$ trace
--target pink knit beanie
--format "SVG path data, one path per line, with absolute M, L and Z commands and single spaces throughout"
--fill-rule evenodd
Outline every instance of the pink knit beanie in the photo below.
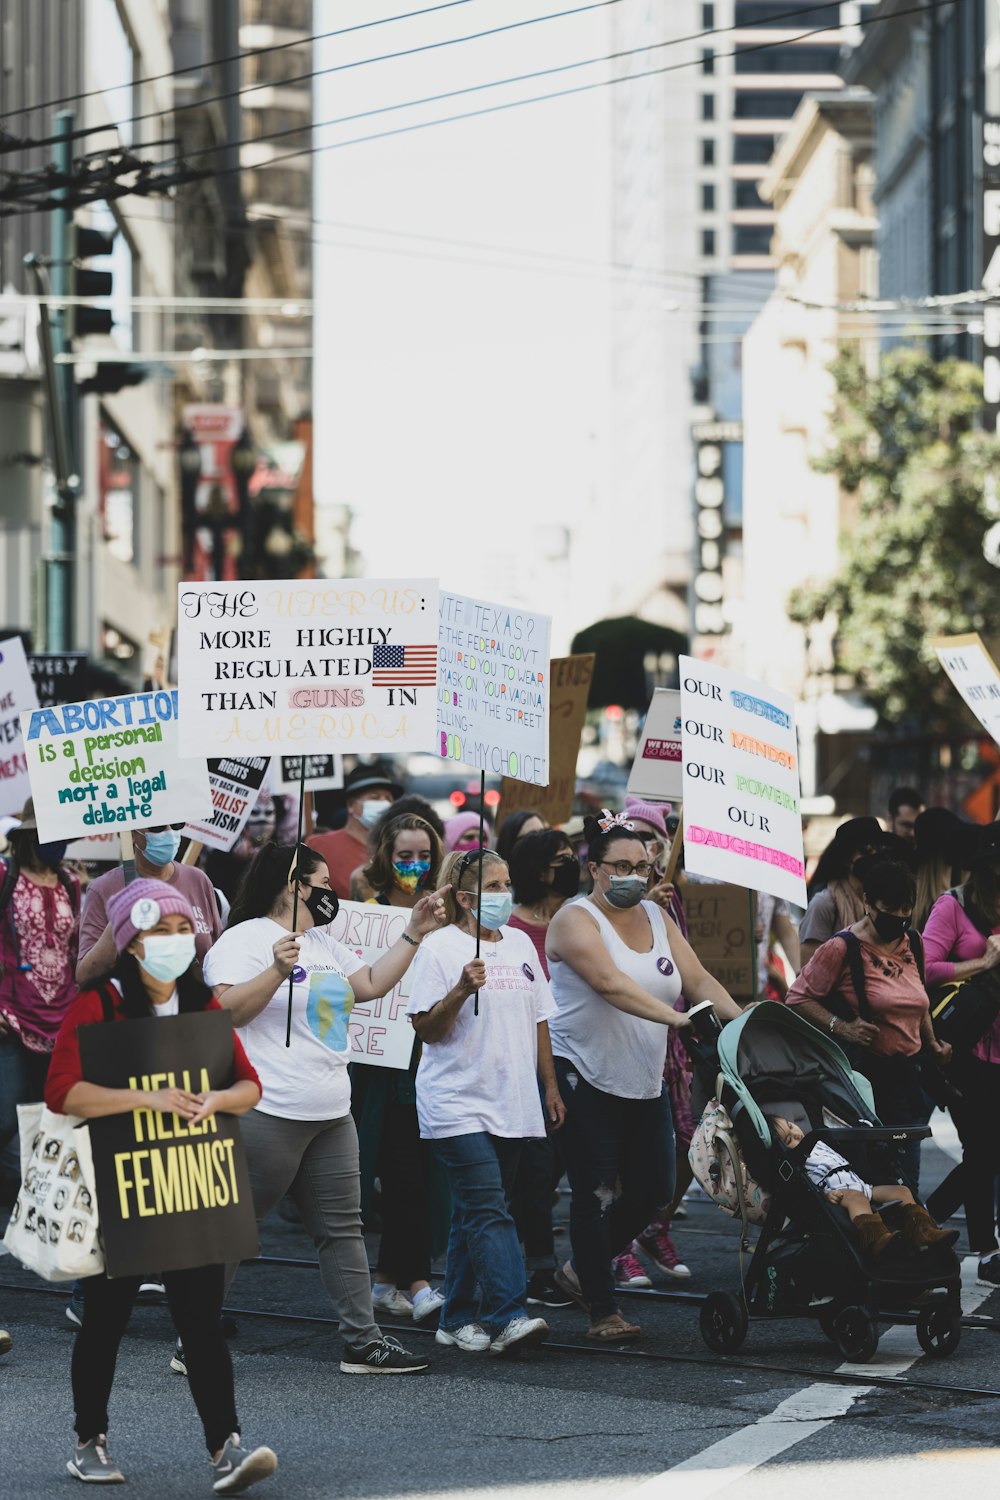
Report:
M 118 955 L 123 953 L 136 936 L 156 926 L 162 916 L 176 914 L 188 917 L 194 932 L 196 925 L 194 913 L 186 897 L 167 882 L 155 879 L 137 879 L 125 886 L 108 900 L 106 909 Z

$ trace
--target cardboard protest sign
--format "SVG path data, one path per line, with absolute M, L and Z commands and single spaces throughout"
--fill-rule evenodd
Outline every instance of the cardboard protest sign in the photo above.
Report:
M 973 633 L 952 637 L 933 638 L 930 643 L 948 677 L 967 705 L 996 743 L 1000 744 L 1000 673 L 989 651 L 978 634 Z
M 245 760 L 217 759 L 207 762 L 212 808 L 211 818 L 186 823 L 182 835 L 213 849 L 228 853 L 241 833 L 256 802 L 269 765 L 268 757 L 253 757 Z
M 505 817 L 523 808 L 533 808 L 550 826 L 565 822 L 572 814 L 576 785 L 576 770 L 581 736 L 585 720 L 589 693 L 596 658 L 592 653 L 551 660 L 550 667 L 549 776 L 548 786 L 540 787 L 504 776 L 502 783 L 498 828 Z
M 62 653 L 33 653 L 28 656 L 29 666 L 36 690 L 39 706 L 44 707 L 53 704 L 80 701 L 85 691 L 86 666 L 87 658 L 85 652 L 66 652 Z
M 106 862 L 117 863 L 121 857 L 121 846 L 119 837 L 116 833 L 107 832 L 73 840 L 67 846 L 65 858 L 87 862 Z
M 31 792 L 20 720 L 20 713 L 36 706 L 38 701 L 22 642 L 18 637 L 0 641 L 0 815 L 19 813 Z
M 189 817 L 211 817 L 212 801 L 205 761 L 181 761 L 178 752 L 178 691 L 163 690 L 40 708 L 20 716 L 41 843 L 113 830 L 119 833 L 135 828 L 185 822 Z
M 437 698 L 438 752 L 443 758 L 542 787 L 548 784 L 549 723 L 550 617 L 460 594 L 442 592 L 440 599 L 440 668 Z
M 781 897 L 799 906 L 806 905 L 798 759 L 793 702 L 788 696 L 720 666 L 685 656 L 680 659 L 684 796 L 684 832 L 685 866 L 691 872 Z
M 754 993 L 754 956 L 751 938 L 752 898 L 745 888 L 729 884 L 689 881 L 684 886 L 683 897 L 689 942 L 705 968 L 732 995 L 741 999 L 751 999 Z
M 317 754 L 305 756 L 304 786 L 306 791 L 329 790 L 342 788 L 344 784 L 344 774 L 343 757 L 335 754 Z M 298 791 L 302 770 L 302 755 L 277 755 L 273 760 L 270 785 L 276 793 Z
M 355 1003 L 348 1023 L 352 1060 L 370 1065 L 401 1069 L 409 1068 L 414 1042 L 414 1031 L 406 1015 L 412 977 L 412 966 L 388 995 L 364 1004 Z M 410 919 L 410 912 L 407 908 L 341 901 L 337 917 L 328 929 L 337 940 L 360 955 L 369 964 L 374 963 L 399 940 Z
M 110 1277 L 146 1274 L 151 1264 L 165 1272 L 255 1257 L 259 1250 L 253 1203 L 238 1122 L 233 1116 L 218 1114 L 195 1126 L 173 1114 L 143 1109 L 89 1121 L 102 1234 Z M 228 1087 L 233 1081 L 234 1032 L 230 1015 L 222 1011 L 82 1026 L 78 1031 L 83 1078 L 104 1087 L 156 1091 L 178 1087 L 197 1093 Z
M 369 754 L 426 750 L 433 732 L 437 658 L 437 583 L 433 580 L 310 579 L 179 585 L 178 641 L 181 756 L 248 756 L 285 749 L 298 753 L 354 751 Z
M 677 802 L 683 799 L 682 751 L 681 742 L 681 696 L 678 690 L 656 688 L 649 707 L 627 787 L 629 793 L 643 800 Z

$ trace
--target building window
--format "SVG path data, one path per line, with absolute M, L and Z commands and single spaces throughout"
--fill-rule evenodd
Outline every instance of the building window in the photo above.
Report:
M 106 412 L 101 408 L 99 419 L 99 512 L 104 540 L 111 555 L 123 562 L 134 562 L 136 553 L 135 520 L 140 466 L 138 457 Z
M 790 6 L 782 0 L 736 0 L 734 17 L 735 27 L 762 27 L 770 23 L 778 27 L 787 28 Z M 825 26 L 839 28 L 841 21 L 839 2 L 810 6 L 807 25 L 810 29 Z
M 737 135 L 733 141 L 733 162 L 737 164 L 765 164 L 769 162 L 774 151 L 775 139 L 772 135 L 751 136 Z
M 773 227 L 769 225 L 741 225 L 734 227 L 734 240 L 733 253 L 737 256 L 770 256 Z
M 716 233 L 714 229 L 703 229 L 701 234 L 702 250 L 703 257 L 712 258 L 716 255 Z
M 750 181 L 736 181 L 733 185 L 733 208 L 738 209 L 766 209 L 771 207 L 763 201 L 760 196 L 757 183 Z
M 702 95 L 701 102 L 701 118 L 705 121 L 714 120 L 715 116 L 715 95 L 708 93 Z
M 701 9 L 702 28 L 707 30 L 715 27 L 715 8 L 714 3 L 703 3 Z
M 706 183 L 701 185 L 701 208 L 703 212 L 713 212 L 716 207 L 716 194 L 715 185 L 710 183 Z
M 714 74 L 715 70 L 715 55 L 713 49 L 703 49 L 702 54 L 701 69 L 703 74 L 710 75 Z
M 734 117 L 738 119 L 791 119 L 801 98 L 801 91 L 789 90 L 785 92 L 774 91 L 758 92 L 737 92 L 734 107 Z
M 705 138 L 701 140 L 701 164 L 707 166 L 714 165 L 716 160 L 716 144 L 714 139 L 710 138 Z
M 837 74 L 840 50 L 837 46 L 774 46 L 765 51 L 757 47 L 737 50 L 734 62 L 734 71 L 738 74 Z

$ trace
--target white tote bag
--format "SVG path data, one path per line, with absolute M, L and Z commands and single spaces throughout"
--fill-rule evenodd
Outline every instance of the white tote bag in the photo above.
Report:
M 41 1103 L 18 1105 L 22 1183 L 3 1241 L 10 1253 L 26 1267 L 48 1281 L 57 1282 L 86 1278 L 104 1270 L 104 1255 L 99 1239 L 98 1209 L 89 1128 L 76 1117 L 53 1113 Z

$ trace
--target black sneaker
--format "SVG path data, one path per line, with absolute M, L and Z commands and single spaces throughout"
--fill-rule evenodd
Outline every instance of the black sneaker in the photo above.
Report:
M 389 1337 L 382 1337 L 363 1346 L 345 1345 L 340 1367 L 341 1372 L 353 1374 L 373 1374 L 402 1375 L 423 1372 L 429 1368 L 430 1362 L 425 1357 L 413 1355 L 404 1349 L 396 1340 Z
M 988 1258 L 979 1260 L 978 1271 L 978 1282 L 982 1284 L 1000 1286 L 1000 1254 L 994 1254 Z
M 158 1272 L 141 1278 L 136 1300 L 142 1303 L 160 1303 L 166 1301 L 166 1289 Z
M 183 1376 L 187 1376 L 187 1365 L 181 1340 L 178 1337 L 170 1362 L 170 1369 L 174 1372 Z
M 557 1285 L 554 1275 L 554 1270 L 536 1270 L 531 1276 L 527 1284 L 526 1301 L 528 1305 L 539 1306 L 556 1309 L 574 1306 L 574 1300 Z
M 73 1326 L 74 1330 L 83 1326 L 84 1306 L 83 1296 L 78 1290 L 74 1290 L 71 1294 L 69 1302 L 66 1307 L 65 1314 L 67 1321 Z

